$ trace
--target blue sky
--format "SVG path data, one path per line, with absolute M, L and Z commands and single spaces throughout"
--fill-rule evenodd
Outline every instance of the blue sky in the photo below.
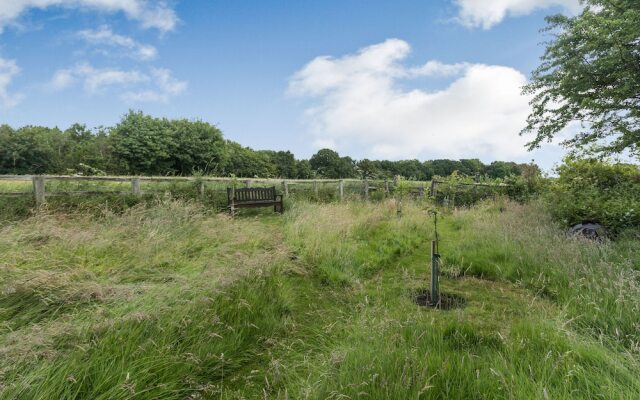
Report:
M 31 124 L 66 127 L 77 121 L 92 127 L 115 124 L 128 109 L 138 109 L 155 116 L 197 118 L 216 124 L 228 138 L 257 149 L 289 149 L 299 157 L 308 157 L 324 145 L 356 158 L 473 158 L 527 161 L 533 158 L 547 169 L 561 158 L 562 150 L 553 144 L 533 153 L 526 153 L 517 134 L 528 112 L 527 100 L 519 91 L 538 62 L 546 38 L 539 33 L 546 14 L 577 11 L 577 0 L 440 0 L 238 1 L 188 0 L 163 2 L 140 0 L 0 0 L 0 122 L 16 126 Z

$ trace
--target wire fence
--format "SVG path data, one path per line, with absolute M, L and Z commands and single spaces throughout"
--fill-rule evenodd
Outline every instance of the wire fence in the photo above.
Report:
M 283 195 L 285 199 L 303 199 L 327 202 L 359 199 L 364 200 L 379 200 L 395 195 L 396 185 L 393 180 L 347 179 L 269 179 L 247 178 L 209 177 L 204 176 L 182 177 L 118 176 L 72 176 L 50 175 L 0 175 L 0 197 L 32 197 L 36 205 L 41 205 L 52 197 L 85 196 L 127 196 L 140 197 L 165 193 L 172 193 L 200 199 L 223 208 L 227 203 L 227 187 L 275 187 L 278 193 Z M 409 196 L 424 197 L 430 193 L 431 181 L 406 181 Z

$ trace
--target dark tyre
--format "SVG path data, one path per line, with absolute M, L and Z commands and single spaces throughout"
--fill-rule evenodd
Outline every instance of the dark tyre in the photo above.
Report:
M 601 225 L 597 223 L 589 221 L 586 221 L 581 223 L 577 224 L 570 228 L 569 233 L 575 236 L 579 236 L 593 240 L 600 241 L 604 241 L 608 237 L 608 233 L 606 229 Z

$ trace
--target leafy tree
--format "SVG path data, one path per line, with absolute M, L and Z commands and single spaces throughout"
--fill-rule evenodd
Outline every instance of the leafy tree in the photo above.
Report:
M 415 160 L 401 160 L 396 162 L 396 169 L 397 175 L 400 175 L 407 179 L 412 180 L 424 180 L 428 179 L 424 166 L 419 160 L 413 159 Z
M 145 115 L 141 112 L 130 111 L 111 131 L 110 136 L 114 154 L 128 173 L 156 175 L 190 174 L 196 171 L 215 172 L 224 164 L 226 157 L 226 147 L 221 132 L 215 127 L 207 123 L 199 121 L 161 119 Z
M 447 176 L 451 175 L 454 171 L 462 169 L 462 164 L 456 160 L 442 159 L 432 160 L 431 167 L 432 165 L 434 175 L 443 176 Z
M 86 125 L 76 123 L 67 129 L 62 133 L 66 147 L 64 159 L 64 166 L 67 171 L 72 172 L 80 171 L 84 174 L 93 174 L 99 171 L 103 172 L 112 167 L 112 151 L 109 139 L 108 134 L 104 129 L 98 128 L 95 132 L 87 128 Z
M 435 174 L 435 172 L 432 161 L 425 161 L 423 164 L 423 168 L 425 175 L 425 180 L 431 180 Z
M 504 178 L 513 175 L 519 175 L 521 170 L 517 164 L 512 162 L 494 161 L 490 165 L 486 166 L 485 170 L 488 177 L 493 178 Z
M 389 179 L 391 179 L 399 174 L 397 162 L 386 160 L 376 160 L 372 161 L 380 176 Z
M 296 163 L 296 173 L 295 178 L 300 179 L 310 179 L 314 177 L 314 174 L 309 161 L 307 160 L 297 160 Z
M 469 176 L 483 175 L 485 171 L 485 165 L 478 159 L 459 159 L 461 165 L 460 172 Z
M 282 178 L 296 178 L 297 173 L 296 168 L 296 161 L 294 155 L 289 151 L 273 151 L 269 150 L 267 151 L 262 151 L 263 153 L 268 155 L 271 161 L 275 168 L 275 176 Z
M 64 173 L 64 162 L 65 148 L 63 135 L 59 129 L 36 126 L 26 126 L 15 130 L 4 124 L 0 129 L 0 170 L 4 173 L 31 174 L 46 173 Z
M 344 178 L 356 177 L 355 164 L 351 158 L 347 157 L 340 157 L 338 153 L 329 149 L 321 149 L 311 157 L 310 162 L 311 167 L 319 175 L 324 178 L 335 179 Z
M 357 169 L 359 174 L 362 179 L 373 179 L 377 178 L 380 172 L 376 166 L 375 163 L 368 159 L 364 159 L 356 162 Z
M 586 9 L 579 15 L 574 17 L 555 15 L 547 18 L 548 24 L 547 30 L 555 32 L 553 40 L 549 42 L 540 66 L 532 73 L 532 81 L 524 89 L 524 93 L 534 95 L 531 104 L 533 108 L 522 134 L 533 132 L 537 135 L 528 145 L 530 149 L 536 148 L 544 141 L 550 141 L 562 130 L 574 122 L 581 122 L 582 130 L 562 143 L 574 151 L 585 150 L 607 155 L 628 151 L 640 157 L 640 3 L 636 0 L 585 0 Z
M 272 162 L 268 152 L 258 152 L 234 142 L 227 141 L 228 157 L 223 169 L 223 175 L 233 175 L 239 177 L 256 177 L 267 178 L 274 177 L 276 173 L 276 167 Z
M 15 142 L 15 130 L 11 127 L 7 125 L 0 125 L 0 174 L 20 173 L 18 168 L 20 153 L 15 147 L 14 140 Z
M 110 135 L 115 157 L 121 161 L 126 173 L 154 175 L 161 175 L 173 170 L 171 152 L 176 147 L 174 136 L 168 126 L 161 120 L 145 115 L 141 112 L 130 111 L 111 131 Z
M 171 150 L 171 158 L 173 162 L 172 169 L 177 173 L 183 175 L 190 175 L 195 171 L 199 171 L 210 174 L 214 174 L 219 171 L 226 158 L 226 149 L 224 140 L 221 131 L 208 123 L 201 121 L 192 121 L 184 119 L 167 121 L 174 137 L 175 148 Z

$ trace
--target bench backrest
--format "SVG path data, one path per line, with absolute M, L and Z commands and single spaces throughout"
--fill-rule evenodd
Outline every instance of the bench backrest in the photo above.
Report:
M 227 188 L 228 200 L 238 202 L 250 202 L 257 201 L 276 200 L 276 191 L 275 187 L 270 187 L 268 188 L 236 188 L 235 190 L 232 188 Z M 232 195 L 234 198 L 232 199 Z

